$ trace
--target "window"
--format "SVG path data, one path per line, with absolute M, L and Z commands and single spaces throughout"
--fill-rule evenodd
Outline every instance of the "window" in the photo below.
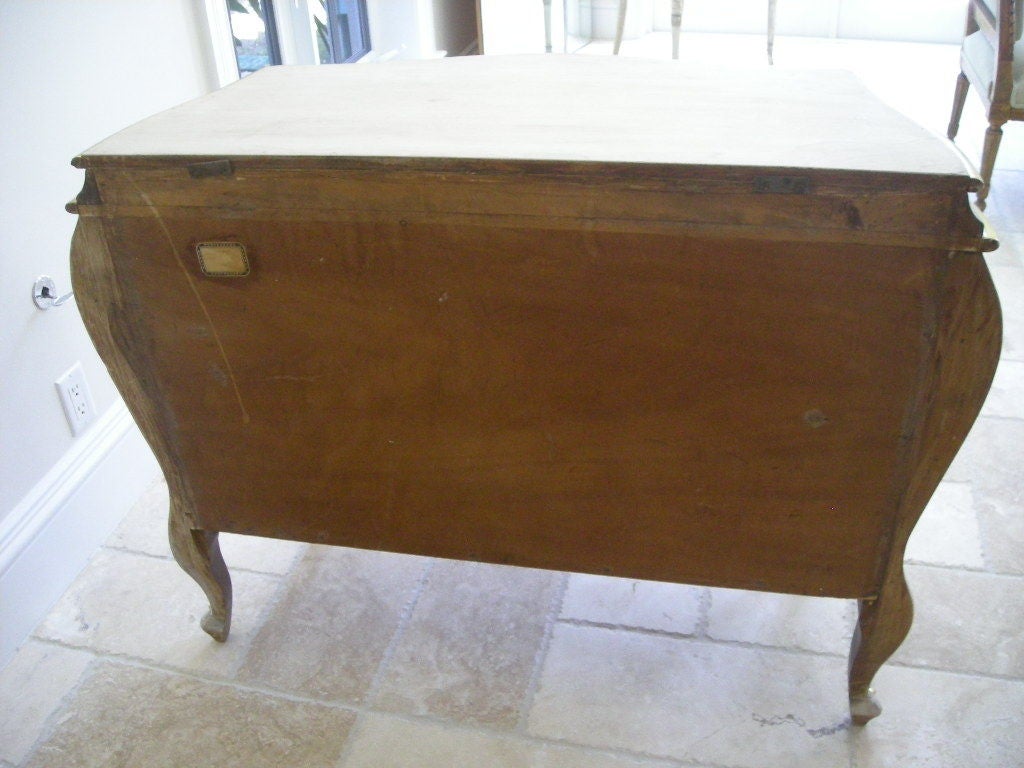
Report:
M 231 32 L 239 75 L 243 77 L 265 66 L 281 63 L 281 54 L 278 40 L 272 0 L 227 0 Z
M 210 22 L 220 82 L 224 85 L 235 78 L 234 69 L 242 78 L 265 66 L 276 64 L 346 63 L 356 61 L 370 52 L 367 0 L 207 0 L 207 17 Z M 228 35 L 232 44 L 229 52 L 227 45 Z
M 370 51 L 370 43 L 367 16 L 366 0 L 316 0 L 311 9 L 314 23 L 316 28 L 319 63 L 343 63 L 356 61 Z

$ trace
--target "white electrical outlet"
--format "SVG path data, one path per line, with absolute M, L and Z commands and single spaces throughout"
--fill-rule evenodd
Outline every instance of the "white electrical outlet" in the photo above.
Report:
M 59 394 L 65 413 L 73 434 L 77 436 L 92 422 L 95 416 L 95 409 L 80 361 L 76 363 L 56 381 L 55 385 Z

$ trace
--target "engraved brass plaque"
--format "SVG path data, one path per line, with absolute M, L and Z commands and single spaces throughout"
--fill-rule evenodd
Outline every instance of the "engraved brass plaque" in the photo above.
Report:
M 206 275 L 215 276 L 238 277 L 249 275 L 250 266 L 245 247 L 241 243 L 233 242 L 217 241 L 219 242 L 201 242 L 196 245 L 196 250 L 202 270 Z

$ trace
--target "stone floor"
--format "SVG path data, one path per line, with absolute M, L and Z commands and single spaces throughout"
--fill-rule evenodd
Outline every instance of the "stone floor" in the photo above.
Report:
M 205 604 L 199 591 L 170 558 L 164 534 L 166 488 L 159 482 L 136 506 L 7 667 L 0 671 L 0 768 L 146 767 L 516 768 L 899 767 L 1013 768 L 1024 763 L 1024 321 L 1024 134 L 1008 132 L 988 212 L 1004 246 L 989 259 L 1004 307 L 1004 356 L 982 416 L 923 517 L 906 554 L 917 613 L 911 636 L 875 681 L 885 712 L 864 729 L 849 727 L 844 680 L 853 603 L 527 570 L 224 536 L 225 555 L 234 575 L 237 614 L 230 642 L 216 645 L 197 626 Z M 954 47 L 832 43 L 781 38 L 776 48 L 779 67 L 818 62 L 859 66 L 865 79 L 935 130 L 943 131 L 957 59 Z M 762 55 L 756 38 L 733 39 L 737 59 Z M 626 44 L 626 52 L 666 51 L 666 37 Z M 982 124 L 975 104 L 964 118 L 967 155 L 978 147 L 966 133 Z M 901 75 L 885 77 L 886 66 L 902 61 Z M 691 53 L 709 42 L 694 38 Z

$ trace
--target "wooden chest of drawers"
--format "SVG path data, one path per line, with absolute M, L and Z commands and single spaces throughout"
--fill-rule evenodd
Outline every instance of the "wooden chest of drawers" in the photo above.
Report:
M 230 623 L 230 582 L 216 543 L 219 531 L 571 571 L 856 599 L 861 607 L 849 667 L 852 716 L 860 724 L 878 713 L 868 683 L 910 628 L 911 608 L 901 565 L 907 537 L 981 407 L 996 364 L 1000 339 L 999 308 L 981 253 L 991 246 L 967 202 L 975 183 L 949 147 L 881 105 L 847 74 L 767 71 L 702 74 L 668 63 L 562 57 L 478 58 L 345 67 L 275 68 L 129 128 L 80 156 L 87 184 L 72 207 L 80 216 L 72 251 L 74 288 L 90 333 L 167 476 L 171 492 L 170 531 L 175 556 L 211 598 L 204 629 L 223 641 Z

